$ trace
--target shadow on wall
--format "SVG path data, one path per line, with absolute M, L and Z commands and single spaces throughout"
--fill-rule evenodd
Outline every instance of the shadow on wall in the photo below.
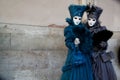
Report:
M 115 0 L 115 1 L 120 3 L 120 0 Z
M 117 61 L 119 69 L 120 69 L 120 42 L 119 44 L 120 40 L 120 39 L 118 39 L 118 43 L 117 52 Z
M 118 54 L 118 58 L 117 56 L 118 59 L 118 63 L 120 67 L 120 47 L 119 45 Z

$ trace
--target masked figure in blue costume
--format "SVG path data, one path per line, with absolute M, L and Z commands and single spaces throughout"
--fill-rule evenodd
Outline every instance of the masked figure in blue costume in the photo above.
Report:
M 68 26 L 64 29 L 65 43 L 68 49 L 68 54 L 64 65 L 62 69 L 63 74 L 62 72 L 61 80 L 93 80 L 92 70 L 91 61 L 92 39 L 91 35 L 89 31 L 86 26 L 82 23 L 81 22 L 84 11 L 88 10 L 86 6 L 75 5 L 71 5 L 69 6 L 69 10 L 71 18 L 72 19 L 68 18 L 65 20 L 68 22 L 69 26 Z
M 95 6 L 92 6 L 90 10 L 88 12 L 87 18 L 88 16 L 87 25 L 87 26 L 91 33 L 93 38 L 93 52 L 92 56 L 93 60 L 92 63 L 93 61 L 92 68 L 93 66 L 94 80 L 117 80 L 116 75 L 113 68 L 111 60 L 113 58 L 113 54 L 110 50 L 110 52 L 106 52 L 108 44 L 107 42 L 111 37 L 113 34 L 113 32 L 108 30 L 107 30 L 105 26 L 101 26 L 99 20 L 99 18 L 103 10 L 99 7 Z

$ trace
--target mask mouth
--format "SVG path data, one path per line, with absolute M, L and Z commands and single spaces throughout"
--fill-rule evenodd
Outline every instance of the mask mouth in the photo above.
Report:
M 76 22 L 76 26 L 77 25 L 81 22 Z
M 91 23 L 89 23 L 89 26 L 93 26 L 93 24 Z
M 74 21 L 75 26 L 76 25 L 79 25 L 80 23 L 80 21 Z
M 90 25 L 93 25 L 91 22 Z

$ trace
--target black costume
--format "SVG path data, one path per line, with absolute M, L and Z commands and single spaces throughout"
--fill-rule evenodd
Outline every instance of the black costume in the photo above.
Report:
M 103 10 L 100 8 L 95 6 L 91 6 L 93 7 L 86 13 L 88 13 L 87 17 L 88 15 L 88 18 L 95 18 L 96 20 L 96 22 L 94 26 L 89 26 L 87 22 L 87 24 L 88 28 L 92 34 L 93 38 L 93 52 L 92 56 L 93 62 L 92 66 L 93 68 L 94 80 L 117 80 L 116 75 L 114 69 L 112 65 L 111 59 L 113 58 L 113 54 L 110 50 L 110 52 L 106 52 L 107 47 L 108 45 L 107 41 L 110 39 L 113 34 L 113 32 L 112 32 L 108 30 L 107 30 L 105 26 L 101 26 L 99 20 L 98 22 L 99 17 Z

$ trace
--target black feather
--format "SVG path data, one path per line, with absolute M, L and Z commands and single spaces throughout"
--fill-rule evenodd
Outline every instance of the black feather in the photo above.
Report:
M 94 34 L 93 37 L 93 41 L 98 43 L 102 41 L 106 41 L 105 42 L 107 41 L 112 37 L 113 33 L 112 31 L 106 30 L 101 30 L 103 31 L 99 31 L 99 32 Z

